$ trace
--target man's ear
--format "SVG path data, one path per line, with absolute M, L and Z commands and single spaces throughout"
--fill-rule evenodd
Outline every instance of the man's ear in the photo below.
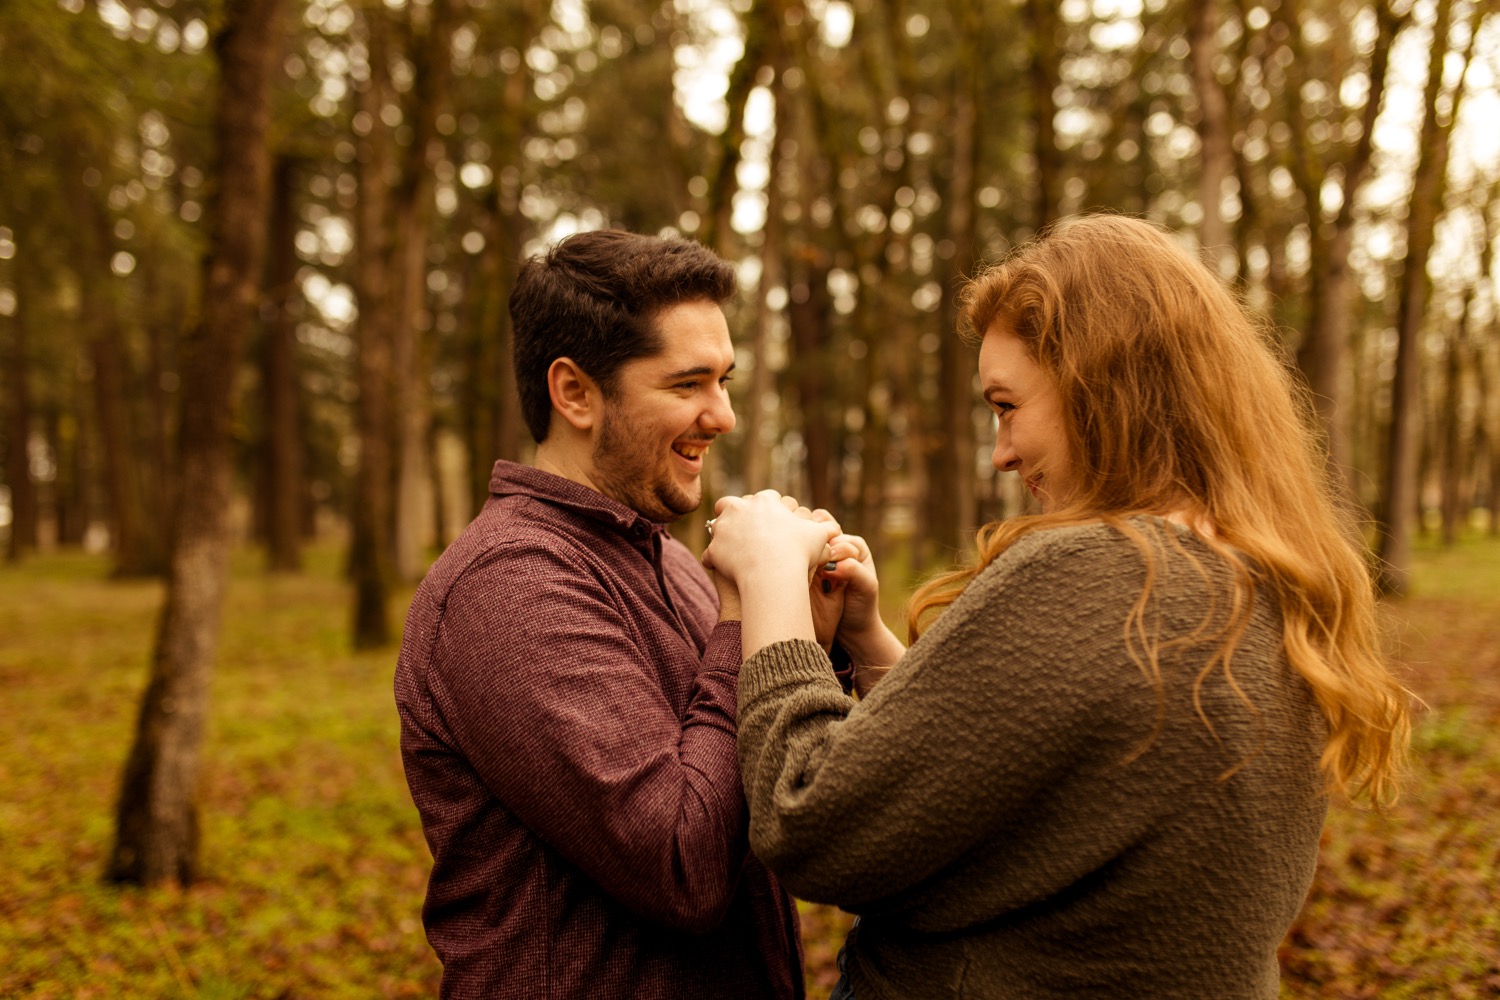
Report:
M 552 407 L 567 423 L 577 430 L 586 432 L 591 430 L 599 420 L 602 412 L 602 394 L 596 382 L 591 378 L 570 358 L 562 357 L 552 361 L 547 373 L 547 383 Z

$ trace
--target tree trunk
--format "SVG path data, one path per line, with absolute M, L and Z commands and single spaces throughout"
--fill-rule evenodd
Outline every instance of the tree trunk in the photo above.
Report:
M 1395 16 L 1386 0 L 1376 3 L 1378 33 L 1369 68 L 1369 93 L 1361 116 L 1362 132 L 1343 164 L 1342 203 L 1335 219 L 1325 228 L 1321 220 L 1321 191 L 1326 172 L 1320 157 L 1310 148 L 1304 129 L 1292 129 L 1296 144 L 1295 175 L 1305 203 L 1313 245 L 1311 272 L 1311 310 L 1298 353 L 1298 363 L 1307 378 L 1327 437 L 1330 464 L 1349 498 L 1357 498 L 1350 431 L 1347 376 L 1353 284 L 1349 261 L 1353 238 L 1356 202 L 1368 174 L 1373 152 L 1374 125 L 1380 111 L 1387 82 L 1391 45 L 1409 15 Z M 1292 38 L 1300 37 L 1295 6 L 1286 3 L 1279 10 Z M 1288 90 L 1296 101 L 1303 76 L 1294 70 Z
M 8 323 L 12 333 L 5 356 L 4 371 L 6 392 L 5 421 L 5 480 L 10 492 L 11 523 L 6 558 L 15 563 L 38 547 L 38 510 L 36 489 L 30 475 L 29 446 L 32 424 L 32 409 L 30 385 L 29 330 L 31 297 L 37 289 L 24 286 L 19 289 L 17 310 Z
M 1212 255 L 1219 273 L 1226 276 L 1234 273 L 1236 263 L 1228 225 L 1223 216 L 1222 203 L 1224 183 L 1235 171 L 1234 155 L 1230 144 L 1229 109 L 1224 90 L 1212 67 L 1219 48 L 1216 37 L 1220 19 L 1217 0 L 1190 0 L 1188 8 L 1188 40 L 1191 52 L 1192 73 L 1198 105 L 1197 129 L 1201 148 L 1198 196 L 1203 215 L 1199 230 L 1200 245 Z
M 131 429 L 131 414 L 126 392 L 127 373 L 117 330 L 104 328 L 108 323 L 101 303 L 95 303 L 93 293 L 84 293 L 86 325 L 99 331 L 90 341 L 96 411 L 104 462 L 105 482 L 113 529 L 114 577 L 136 577 L 162 574 L 166 560 L 161 533 L 164 526 L 161 518 L 149 518 L 141 495 L 139 477 L 149 473 L 135 457 L 137 453 Z
M 1393 595 L 1404 595 L 1409 590 L 1413 531 L 1418 517 L 1421 414 L 1419 398 L 1421 376 L 1420 337 L 1427 301 L 1429 279 L 1427 271 L 1438 217 L 1445 198 L 1450 132 L 1459 112 L 1468 66 L 1454 91 L 1447 120 L 1438 120 L 1436 105 L 1442 90 L 1443 65 L 1447 52 L 1453 0 L 1438 0 L 1430 54 L 1418 161 L 1407 216 L 1407 252 L 1401 279 L 1397 322 L 1398 342 L 1391 401 L 1391 421 L 1388 439 L 1378 553 L 1382 563 L 1382 589 Z
M 89 223 L 81 236 L 93 272 L 101 278 L 79 283 L 79 322 L 88 335 L 93 374 L 94 401 L 104 467 L 104 480 L 111 522 L 114 559 L 112 574 L 117 577 L 159 576 L 165 569 L 164 518 L 150 516 L 142 492 L 142 478 L 152 471 L 139 453 L 127 390 L 128 372 L 122 344 L 123 330 L 118 320 L 119 304 L 111 295 L 111 225 L 108 215 L 93 193 L 79 185 L 78 190 Z
M 355 421 L 360 443 L 352 517 L 352 544 L 350 564 L 355 589 L 353 643 L 355 649 L 378 648 L 391 642 L 388 603 L 390 580 L 391 463 L 389 430 L 392 354 L 387 295 L 392 270 L 386 228 L 390 198 L 389 178 L 392 167 L 393 137 L 381 117 L 381 108 L 391 98 L 385 10 L 370 9 L 364 15 L 369 51 L 370 76 L 360 92 L 360 112 L 367 119 L 359 144 L 354 287 L 359 306 L 356 363 L 358 392 Z
M 1059 83 L 1061 55 L 1056 40 L 1059 24 L 1056 4 L 1048 0 L 1025 0 L 1024 17 L 1032 50 L 1028 77 L 1034 128 L 1033 152 L 1037 177 L 1037 189 L 1034 227 L 1039 231 L 1059 216 L 1062 199 L 1064 176 L 1062 156 L 1056 142 L 1054 122 L 1057 110 L 1054 94 Z M 963 47 L 971 54 L 959 58 L 975 59 L 971 44 Z
M 751 351 L 754 366 L 750 373 L 748 390 L 743 401 L 745 421 L 741 439 L 743 460 L 741 464 L 742 486 L 747 492 L 771 487 L 770 448 L 765 400 L 776 388 L 775 374 L 770 365 L 768 348 L 772 326 L 777 321 L 766 299 L 773 287 L 784 287 L 783 257 L 784 243 L 783 198 L 778 180 L 790 125 L 788 100 L 782 84 L 784 60 L 778 50 L 778 64 L 772 86 L 774 109 L 772 145 L 769 156 L 766 220 L 759 253 L 762 267 L 755 303 Z M 723 225 L 728 225 L 726 214 Z
M 148 421 L 145 450 L 151 470 L 145 474 L 143 485 L 145 494 L 153 498 L 147 507 L 161 511 L 174 510 L 176 485 L 172 419 L 175 414 L 172 401 L 177 398 L 175 349 L 181 337 L 180 320 L 186 310 L 177 282 L 169 282 L 166 289 L 161 289 L 158 279 L 160 259 L 166 255 L 157 252 L 144 269 L 146 302 L 156 305 L 146 313 L 148 354 L 146 388 Z M 157 531 L 164 537 L 167 529 L 161 518 L 156 518 Z M 165 560 L 165 544 L 163 540 L 163 564 Z
M 958 311 L 956 296 L 963 275 L 973 273 L 978 256 L 975 228 L 975 185 L 979 141 L 980 64 L 974 46 L 963 46 L 956 56 L 958 62 L 954 76 L 951 175 L 946 196 L 948 236 L 956 247 L 951 258 L 940 265 L 938 276 L 942 286 L 941 312 L 939 426 L 935 442 L 931 499 L 935 516 L 933 536 L 940 545 L 962 552 L 971 542 L 978 523 L 973 384 L 976 364 L 974 354 L 956 334 Z M 978 38 L 982 27 L 978 0 L 960 0 L 955 14 L 964 38 Z
M 731 220 L 734 195 L 738 189 L 737 168 L 741 161 L 741 148 L 744 138 L 744 110 L 761 70 L 773 60 L 771 53 L 777 14 L 764 0 L 749 0 L 743 16 L 745 39 L 743 52 L 729 78 L 726 99 L 728 117 L 724 132 L 718 141 L 719 157 L 709 181 L 702 237 L 704 244 L 719 253 L 726 254 L 728 241 L 732 238 Z
M 532 126 L 527 102 L 534 80 L 524 60 L 505 80 L 502 92 L 500 138 L 493 146 L 491 166 L 494 179 L 486 199 L 485 249 L 480 263 L 483 280 L 483 300 L 471 355 L 475 362 L 465 375 L 468 380 L 467 397 L 473 406 L 469 461 L 473 508 L 477 511 L 488 498 L 491 472 L 496 459 L 519 461 L 528 434 L 518 404 L 513 363 L 512 328 L 508 304 L 518 270 L 528 224 L 519 207 L 521 147 Z M 534 0 L 520 4 L 518 36 L 530 42 L 541 16 Z
M 433 0 L 429 7 L 428 23 L 415 54 L 415 78 L 409 107 L 412 136 L 394 206 L 399 264 L 395 335 L 393 347 L 394 403 L 398 439 L 394 531 L 394 569 L 399 580 L 416 581 L 425 571 L 433 521 L 432 458 L 428 446 L 431 438 L 430 359 L 425 335 L 432 327 L 427 288 L 428 254 L 433 218 L 434 166 L 445 154 L 435 125 L 439 112 L 449 103 L 452 57 L 452 35 L 456 19 L 454 0 Z M 423 8 L 408 7 L 410 17 Z
M 86 414 L 71 410 L 65 411 L 55 400 L 44 412 L 42 421 L 46 438 L 57 459 L 58 474 L 47 497 L 55 520 L 57 543 L 61 546 L 77 546 L 83 543 L 93 512 L 93 458 Z M 84 395 L 75 372 L 65 376 L 66 398 L 75 400 Z
M 797 255 L 790 269 L 790 298 L 788 313 L 792 351 L 792 372 L 802 424 L 807 482 L 806 495 L 797 498 L 807 506 L 836 509 L 837 501 L 832 465 L 833 460 L 831 414 L 827 405 L 829 394 L 827 339 L 831 303 L 827 285 L 829 267 L 818 250 L 805 245 L 807 252 Z
M 269 321 L 266 326 L 262 385 L 265 397 L 265 431 L 262 456 L 265 481 L 265 534 L 269 569 L 274 572 L 295 572 L 301 569 L 302 517 L 302 449 L 300 429 L 300 373 L 297 361 L 296 323 L 301 307 L 295 239 L 297 227 L 296 202 L 297 162 L 284 156 L 276 161 L 273 177 L 266 274 Z
M 142 702 L 118 803 L 116 838 L 107 870 L 109 879 L 147 884 L 170 879 L 191 880 L 196 873 L 198 837 L 196 793 L 211 670 L 219 634 L 229 546 L 228 508 L 232 499 L 231 427 L 241 346 L 256 318 L 267 212 L 270 163 L 265 140 L 269 116 L 269 83 L 280 19 L 279 0 L 241 0 L 227 5 L 224 25 L 214 45 L 220 73 L 213 126 L 216 187 L 203 274 L 202 317 L 185 342 L 179 439 L 183 489 L 174 514 L 166 600 L 159 620 L 151 677 Z
M 1439 422 L 1440 539 L 1445 548 L 1455 543 L 1468 512 L 1464 497 L 1466 463 L 1469 453 L 1465 438 L 1461 408 L 1467 345 L 1466 328 L 1473 295 L 1471 291 L 1464 298 L 1464 314 L 1460 317 L 1458 331 L 1446 341 L 1443 371 L 1443 389 L 1438 400 Z

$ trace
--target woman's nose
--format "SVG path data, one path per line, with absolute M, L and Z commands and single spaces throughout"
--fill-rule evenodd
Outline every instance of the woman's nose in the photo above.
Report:
M 1019 456 L 1004 435 L 997 437 L 996 445 L 992 457 L 992 465 L 998 471 L 1012 471 L 1018 469 L 1021 461 Z

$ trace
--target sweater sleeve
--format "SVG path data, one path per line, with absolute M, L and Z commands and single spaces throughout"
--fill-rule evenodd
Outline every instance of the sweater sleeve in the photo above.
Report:
M 497 799 L 534 833 L 631 911 L 676 929 L 702 933 L 718 925 L 729 905 L 747 852 L 746 817 L 735 755 L 735 695 L 740 652 L 738 623 L 720 623 L 710 635 L 683 715 L 665 697 L 656 652 L 646 646 L 608 587 L 571 553 L 511 542 L 503 559 L 486 559 L 468 569 L 447 598 L 427 681 L 459 749 Z
M 856 703 L 843 693 L 819 647 L 803 640 L 775 643 L 750 658 L 741 670 L 739 752 L 744 786 L 750 801 L 752 847 L 797 896 L 833 903 L 856 912 L 913 886 L 1025 820 L 1028 804 L 1088 745 L 1100 708 L 1141 677 L 1119 646 L 1131 593 L 1098 581 L 1099 565 L 1067 543 L 1042 543 L 1034 536 L 1020 541 L 980 574 L 865 700 Z

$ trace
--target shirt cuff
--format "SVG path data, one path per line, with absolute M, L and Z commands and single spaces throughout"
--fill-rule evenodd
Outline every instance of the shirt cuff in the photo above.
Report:
M 737 675 L 740 670 L 742 655 L 741 632 L 741 621 L 722 621 L 717 624 L 711 633 L 704 648 L 702 663 L 702 670 L 716 670 Z

